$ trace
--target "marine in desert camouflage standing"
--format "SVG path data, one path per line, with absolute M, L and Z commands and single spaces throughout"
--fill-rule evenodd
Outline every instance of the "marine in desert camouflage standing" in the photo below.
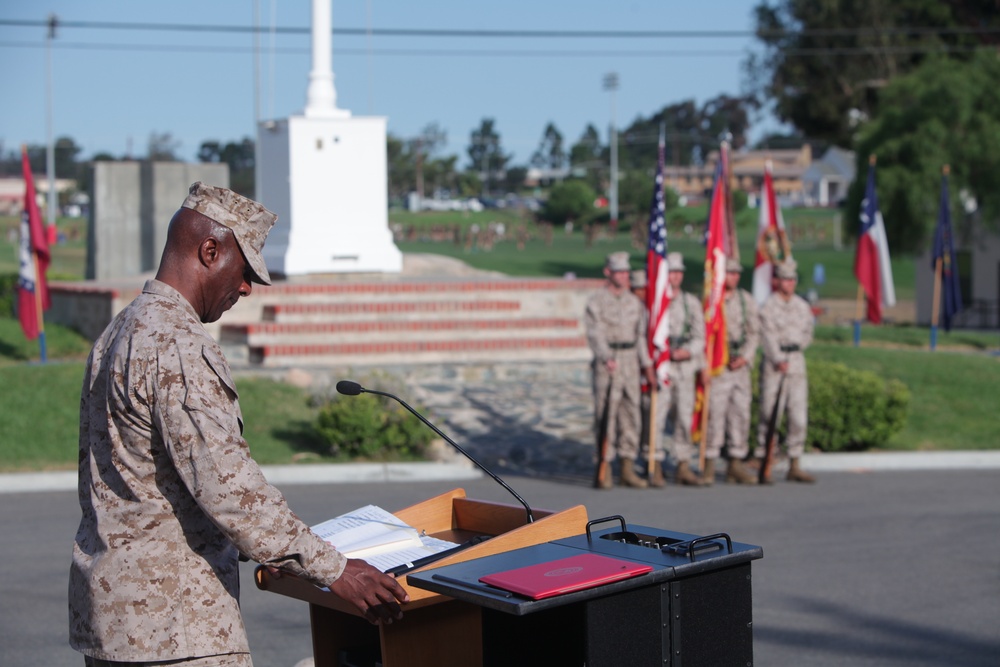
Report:
M 401 618 L 399 603 L 408 599 L 400 584 L 363 561 L 346 558 L 293 515 L 280 492 L 266 482 L 242 437 L 243 425 L 238 393 L 222 350 L 204 328 L 251 291 L 251 282 L 271 284 L 260 250 L 277 216 L 259 204 L 226 189 L 195 183 L 171 222 L 158 272 L 134 301 L 118 314 L 95 343 L 86 367 L 81 399 L 79 449 L 79 499 L 82 515 L 74 543 L 69 585 L 69 631 L 71 647 L 83 653 L 88 666 L 160 663 L 207 666 L 252 664 L 240 612 L 238 559 L 240 555 L 331 589 L 376 624 Z
M 627 251 L 608 254 L 604 271 L 607 281 L 603 288 L 590 297 L 586 305 L 584 317 L 588 340 L 593 355 L 592 366 L 596 435 L 600 442 L 605 434 L 601 433 L 602 417 L 607 409 L 606 428 L 610 444 L 605 453 L 605 461 L 620 459 L 622 484 L 639 488 L 647 486 L 646 481 L 635 473 L 635 462 L 638 454 L 641 425 L 640 402 L 640 373 L 646 375 L 648 381 L 653 381 L 651 361 L 645 341 L 645 308 L 629 290 L 629 257 Z M 602 480 L 604 489 L 613 484 L 609 475 Z
M 702 301 L 694 295 L 681 290 L 684 274 L 683 256 L 676 251 L 667 255 L 669 285 L 673 291 L 667 314 L 668 321 L 670 358 L 668 366 L 669 387 L 660 394 L 668 396 L 668 418 L 673 426 L 672 454 L 677 462 L 676 482 L 683 485 L 698 486 L 703 484 L 702 478 L 691 469 L 690 463 L 697 450 L 692 439 L 692 424 L 695 404 L 697 376 L 706 369 L 705 346 L 705 327 Z
M 789 259 L 775 267 L 778 291 L 771 294 L 760 309 L 761 336 L 763 355 L 761 370 L 761 390 L 758 432 L 758 446 L 755 451 L 758 462 L 764 457 L 768 422 L 775 405 L 781 378 L 785 376 L 781 399 L 778 405 L 778 416 L 787 413 L 788 421 L 786 447 L 790 463 L 787 480 L 799 482 L 814 482 L 815 478 L 801 469 L 800 458 L 804 451 L 808 417 L 808 391 L 807 372 L 804 352 L 813 340 L 814 316 L 808 303 L 794 292 L 797 282 L 797 264 Z
M 727 261 L 724 305 L 730 361 L 722 373 L 712 378 L 709 402 L 706 455 L 706 469 L 702 477 L 707 484 L 713 483 L 715 465 L 728 438 L 728 462 L 726 474 L 726 482 L 749 484 L 756 483 L 756 478 L 742 464 L 748 454 L 751 419 L 752 385 L 751 372 L 759 342 L 759 321 L 757 304 L 752 295 L 738 286 L 742 268 L 738 260 L 731 258 Z

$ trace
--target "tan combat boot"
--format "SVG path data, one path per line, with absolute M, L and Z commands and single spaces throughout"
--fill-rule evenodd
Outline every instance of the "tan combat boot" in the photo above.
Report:
M 806 483 L 815 483 L 817 479 L 800 468 L 798 457 L 790 459 L 790 460 L 790 467 L 786 477 L 786 481 L 790 481 Z
M 623 485 L 634 488 L 646 488 L 648 485 L 646 481 L 636 474 L 634 464 L 636 463 L 631 459 L 622 459 L 621 464 L 621 481 Z
M 702 485 L 707 486 L 713 485 L 715 480 L 715 459 L 707 458 L 705 461 L 705 466 L 702 472 Z
M 663 471 L 661 462 L 655 460 L 653 470 L 649 477 L 649 486 L 656 488 L 663 488 L 666 484 L 666 480 Z
M 702 486 L 703 484 L 702 479 L 695 474 L 690 468 L 689 463 L 683 461 L 678 463 L 675 475 L 676 483 L 681 485 L 692 486 Z
M 756 476 L 750 473 L 740 460 L 736 459 L 730 459 L 728 463 L 726 474 L 726 482 L 740 484 L 757 484 L 758 480 Z

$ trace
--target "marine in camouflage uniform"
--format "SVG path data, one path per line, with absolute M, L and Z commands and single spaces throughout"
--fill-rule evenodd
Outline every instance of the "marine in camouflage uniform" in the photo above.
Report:
M 696 453 L 691 431 L 695 404 L 697 375 L 706 368 L 705 349 L 705 327 L 702 301 L 697 297 L 680 289 L 684 274 L 683 255 L 674 251 L 667 256 L 668 277 L 673 293 L 667 313 L 670 356 L 668 367 L 669 386 L 657 398 L 663 398 L 668 407 L 668 418 L 673 426 L 672 453 L 677 463 L 676 482 L 686 485 L 702 485 L 702 479 L 690 469 L 690 462 Z
M 738 260 L 731 258 L 727 262 L 727 270 L 723 308 L 725 313 L 729 354 L 728 366 L 719 374 L 713 377 L 710 384 L 707 433 L 705 482 L 710 485 L 714 480 L 715 461 L 720 456 L 727 437 L 729 441 L 726 481 L 737 483 L 755 483 L 757 479 L 745 469 L 742 462 L 748 455 L 752 396 L 751 370 L 759 343 L 759 320 L 757 304 L 750 293 L 737 287 L 742 269 Z
M 617 457 L 621 459 L 621 478 L 624 485 L 641 488 L 647 486 L 646 481 L 636 475 L 634 464 L 638 453 L 641 424 L 640 405 L 640 372 L 652 378 L 651 362 L 645 340 L 645 308 L 629 290 L 629 260 L 627 252 L 616 252 L 608 256 L 604 272 L 608 280 L 605 287 L 591 296 L 586 305 L 584 317 L 588 340 L 592 353 L 592 380 L 595 408 L 595 433 L 600 447 L 602 417 L 607 409 L 607 429 L 609 445 L 605 453 L 605 461 L 611 462 Z M 602 482 L 607 489 L 612 483 L 609 476 Z
M 157 279 L 147 281 L 140 296 L 116 316 L 96 342 L 89 358 L 82 387 L 79 445 L 79 499 L 82 515 L 74 543 L 69 585 L 69 633 L 71 646 L 84 654 L 87 665 L 163 662 L 197 665 L 251 665 L 249 650 L 240 612 L 238 559 L 241 555 L 329 588 L 360 608 L 372 622 L 401 617 L 392 597 L 405 600 L 405 593 L 394 580 L 360 561 L 349 560 L 313 532 L 289 509 L 281 493 L 266 481 L 242 437 L 243 423 L 237 390 L 224 354 L 202 324 L 216 320 L 241 297 L 251 293 L 250 281 L 271 284 L 260 250 L 276 217 L 262 206 L 225 189 L 196 184 L 171 223 Z M 358 605 L 359 581 L 369 602 Z
M 663 435 L 666 423 L 667 409 L 667 397 L 660 387 L 657 391 L 655 406 L 655 415 L 650 415 L 653 404 L 653 396 L 650 383 L 643 377 L 641 384 L 641 393 L 640 404 L 642 424 L 640 439 L 641 458 L 649 472 L 648 481 L 650 486 L 658 488 L 665 486 L 663 467 L 666 455 L 663 445 Z M 631 272 L 630 284 L 631 290 L 644 306 L 644 330 L 648 329 L 648 312 L 645 308 L 648 281 L 645 269 Z M 649 452 L 651 435 L 653 440 L 653 464 L 651 470 L 649 464 Z
M 784 375 L 784 383 L 778 408 L 779 423 L 781 415 L 787 413 L 788 423 L 786 445 L 790 466 L 787 477 L 788 481 L 813 482 L 815 478 L 801 470 L 800 463 L 806 437 L 808 413 L 808 392 L 807 373 L 804 352 L 813 340 L 814 316 L 808 303 L 794 292 L 798 277 L 795 260 L 787 260 L 774 269 L 779 289 L 767 299 L 760 310 L 760 319 L 763 356 L 761 371 L 761 390 L 758 432 L 758 446 L 755 453 L 758 460 L 764 458 L 768 423 L 775 406 L 779 385 Z

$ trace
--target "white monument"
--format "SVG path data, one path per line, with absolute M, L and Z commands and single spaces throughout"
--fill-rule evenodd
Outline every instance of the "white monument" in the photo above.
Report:
M 303 115 L 260 123 L 257 134 L 256 198 L 279 216 L 262 251 L 269 273 L 286 276 L 321 273 L 363 272 L 400 272 L 403 257 L 393 242 L 388 226 L 386 124 L 385 117 L 352 117 L 350 111 L 337 108 L 332 67 L 331 0 L 312 0 L 312 68 L 309 78 L 306 106 Z

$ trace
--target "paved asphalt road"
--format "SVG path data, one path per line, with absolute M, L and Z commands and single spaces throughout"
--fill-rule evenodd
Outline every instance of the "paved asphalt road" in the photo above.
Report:
M 508 480 L 533 506 L 557 509 L 583 503 L 592 518 L 622 513 L 630 523 L 700 534 L 727 532 L 736 540 L 763 546 L 764 558 L 753 563 L 755 663 L 766 666 L 931 666 L 997 667 L 1000 663 L 1000 472 L 984 471 L 825 472 L 814 487 L 781 483 L 767 489 L 718 485 L 711 489 L 591 490 L 582 480 L 556 481 L 513 477 Z M 74 492 L 12 493 L 0 496 L 0 555 L 4 564 L 0 578 L 0 664 L 4 667 L 80 667 L 83 659 L 67 647 L 65 596 L 69 554 L 78 514 Z M 284 487 L 291 505 L 311 524 L 371 502 L 393 510 L 457 486 L 465 487 L 470 496 L 506 502 L 505 492 L 487 478 L 461 482 L 346 484 Z M 292 667 L 310 654 L 307 604 L 253 588 L 250 565 L 244 565 L 243 607 L 257 667 Z

